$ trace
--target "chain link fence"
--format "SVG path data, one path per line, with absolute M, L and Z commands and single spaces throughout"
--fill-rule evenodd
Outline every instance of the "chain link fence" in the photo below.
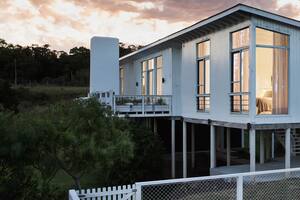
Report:
M 226 175 L 207 177 L 203 177 L 180 179 L 158 181 L 137 183 L 137 200 L 203 200 L 228 200 L 232 199 L 236 200 L 268 200 L 270 199 L 283 200 L 287 199 L 292 200 L 296 200 L 300 199 L 300 168 L 294 169 L 278 170 L 257 172 Z

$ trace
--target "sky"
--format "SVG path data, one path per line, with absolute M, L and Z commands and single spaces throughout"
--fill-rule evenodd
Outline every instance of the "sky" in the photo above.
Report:
M 234 0 L 0 0 L 0 38 L 5 40 L 9 43 L 24 45 L 39 44 L 37 45 L 50 44 L 51 49 L 63 50 L 68 52 L 70 48 L 77 46 L 84 46 L 89 48 L 89 43 L 92 36 L 106 36 L 119 38 L 120 42 L 128 44 L 145 45 L 212 15 L 237 4 L 242 3 L 292 18 L 300 20 L 300 0 L 244 0 L 240 1 Z

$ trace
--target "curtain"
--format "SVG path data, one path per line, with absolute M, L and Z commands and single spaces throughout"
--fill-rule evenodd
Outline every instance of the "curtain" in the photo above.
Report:
M 285 49 L 274 48 L 273 52 L 273 75 L 272 79 L 273 83 L 273 100 L 272 105 L 273 103 L 272 113 L 275 114 L 288 114 L 288 51 L 289 50 Z M 285 40 L 285 37 L 282 37 L 278 34 L 274 35 L 274 44 L 277 44 L 283 42 L 282 40 Z

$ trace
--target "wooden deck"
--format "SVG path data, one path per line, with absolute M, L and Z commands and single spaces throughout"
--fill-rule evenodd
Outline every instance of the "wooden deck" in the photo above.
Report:
M 229 174 L 240 173 L 249 172 L 250 166 L 249 168 L 249 164 L 244 164 L 242 165 L 222 166 L 214 168 L 215 169 L 210 169 L 210 175 L 218 175 Z M 274 170 L 277 169 L 283 169 L 285 168 L 285 164 L 284 159 L 283 157 L 279 158 L 275 158 L 275 160 L 269 161 L 263 164 L 256 163 L 256 171 Z M 291 157 L 291 168 L 293 168 L 300 167 L 300 156 L 294 156 L 296 157 Z

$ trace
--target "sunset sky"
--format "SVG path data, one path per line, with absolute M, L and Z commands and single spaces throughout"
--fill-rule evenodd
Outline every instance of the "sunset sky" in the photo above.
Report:
M 25 45 L 49 43 L 52 49 L 63 50 L 68 51 L 71 47 L 78 46 L 82 46 L 89 47 L 89 41 L 92 36 L 107 36 L 118 37 L 120 41 L 129 44 L 137 44 L 144 45 L 203 19 L 232 6 L 238 3 L 242 3 L 297 19 L 300 19 L 300 0 L 245 0 L 243 1 L 231 0 L 127 0 L 0 0 L 0 37 L 10 43 Z

